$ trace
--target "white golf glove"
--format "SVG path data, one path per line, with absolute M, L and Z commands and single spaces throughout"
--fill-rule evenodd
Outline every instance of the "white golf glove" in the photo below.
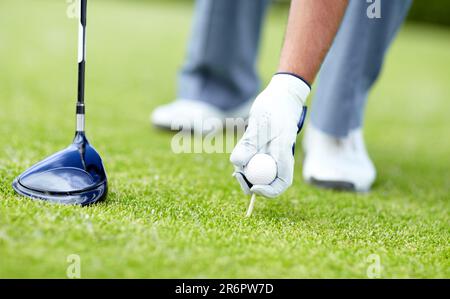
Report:
M 301 129 L 306 113 L 305 102 L 311 89 L 307 83 L 295 75 L 284 73 L 279 73 L 274 75 L 271 81 L 264 91 L 256 98 L 250 111 L 248 127 L 243 136 L 234 149 L 229 160 L 236 167 L 233 175 L 237 180 L 246 194 L 254 193 L 266 197 L 273 198 L 278 196 L 282 193 L 292 184 L 294 168 L 294 151 L 297 134 Z M 277 163 L 277 178 L 269 185 L 252 185 L 244 175 L 245 167 L 252 157 L 258 153 L 263 153 L 271 155 Z

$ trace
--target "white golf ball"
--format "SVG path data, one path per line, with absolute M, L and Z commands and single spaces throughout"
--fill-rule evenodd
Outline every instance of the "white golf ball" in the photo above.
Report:
M 244 170 L 244 174 L 248 181 L 254 185 L 268 185 L 272 183 L 275 179 L 277 175 L 277 166 L 275 161 L 270 155 L 264 154 L 256 154 L 252 158 L 247 165 Z

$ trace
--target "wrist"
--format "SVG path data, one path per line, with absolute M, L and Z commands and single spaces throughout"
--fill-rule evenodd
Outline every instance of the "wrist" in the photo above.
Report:
M 311 88 L 308 82 L 302 78 L 302 77 L 292 73 L 282 72 L 278 72 L 273 76 L 271 81 L 269 85 L 276 86 L 276 88 L 287 92 L 302 106 L 304 106 L 306 102 L 308 96 L 311 91 Z

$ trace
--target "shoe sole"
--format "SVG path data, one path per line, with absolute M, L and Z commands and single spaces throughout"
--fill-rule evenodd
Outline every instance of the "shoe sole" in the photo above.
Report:
M 315 186 L 325 189 L 329 189 L 341 191 L 349 191 L 356 192 L 358 191 L 354 184 L 350 182 L 342 181 L 337 181 L 319 180 L 312 177 L 306 181 L 308 182 L 308 183 Z

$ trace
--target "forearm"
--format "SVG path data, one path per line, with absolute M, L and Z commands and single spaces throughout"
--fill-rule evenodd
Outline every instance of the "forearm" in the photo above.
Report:
M 288 72 L 293 73 L 302 77 L 311 84 L 315 78 L 336 34 L 348 4 L 348 0 L 292 0 L 291 5 L 285 39 L 281 55 L 278 72 Z

